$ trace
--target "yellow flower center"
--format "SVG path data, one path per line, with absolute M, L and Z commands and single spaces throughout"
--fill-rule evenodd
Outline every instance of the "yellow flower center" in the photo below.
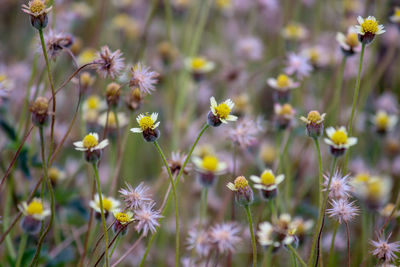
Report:
M 349 45 L 351 47 L 355 47 L 359 44 L 358 37 L 357 33 L 351 32 L 352 33 L 348 33 L 346 37 L 346 41 L 347 45 Z
M 98 109 L 100 102 L 100 100 L 98 96 L 92 96 L 87 99 L 87 105 L 89 109 L 93 109 L 94 110 Z
M 292 107 L 291 105 L 286 103 L 286 104 L 283 105 L 280 112 L 281 115 L 292 115 L 293 111 Z
M 365 183 L 369 181 L 370 177 L 370 175 L 366 173 L 362 173 L 358 174 L 355 178 L 355 181 L 360 182 L 361 182 Z
M 379 111 L 377 114 L 375 121 L 376 125 L 379 129 L 386 129 L 389 123 L 389 117 L 387 113 L 383 111 Z
M 86 135 L 83 140 L 83 146 L 86 148 L 92 148 L 97 146 L 98 145 L 98 141 L 94 136 L 89 134 L 90 135 Z
M 31 2 L 30 3 L 29 8 L 32 13 L 37 14 L 43 11 L 45 8 L 46 7 L 43 1 L 41 0 L 35 0 Z
M 30 215 L 41 214 L 43 213 L 43 206 L 41 202 L 34 200 L 28 205 L 26 212 Z
M 240 176 L 235 179 L 234 184 L 236 189 L 243 189 L 247 187 L 248 186 L 248 182 L 246 178 L 242 176 Z
M 104 210 L 109 211 L 111 210 L 112 206 L 112 201 L 109 199 L 105 197 L 104 196 L 102 200 L 103 202 L 103 206 Z
M 397 17 L 400 17 L 400 8 L 396 8 L 395 11 L 394 15 Z
M 60 172 L 57 168 L 53 167 L 51 167 L 48 171 L 48 175 L 50 179 L 54 182 L 56 182 L 58 180 L 60 173 Z
M 197 57 L 192 60 L 192 68 L 195 70 L 199 70 L 203 68 L 206 64 L 206 60 L 205 59 L 200 57 Z
M 216 3 L 218 7 L 222 9 L 225 8 L 229 7 L 231 4 L 231 0 L 217 0 Z
M 370 182 L 368 186 L 369 195 L 372 197 L 379 197 L 381 195 L 382 191 L 382 182 L 378 180 L 372 182 Z
M 282 88 L 287 87 L 288 87 L 290 83 L 289 78 L 288 76 L 284 74 L 280 74 L 277 79 L 277 83 L 278 87 Z
M 202 161 L 202 167 L 207 170 L 212 172 L 216 170 L 219 162 L 218 158 L 214 156 L 205 156 Z
M 92 62 L 96 57 L 96 50 L 90 48 L 85 50 L 79 55 L 78 59 L 78 63 L 81 65 Z
M 347 143 L 347 133 L 342 130 L 338 130 L 332 135 L 331 140 L 337 145 L 342 145 Z
M 395 207 L 395 205 L 391 203 L 389 203 L 384 207 L 383 212 L 384 214 L 388 214 L 390 215 Z
M 295 24 L 291 24 L 287 26 L 286 29 L 287 32 L 289 37 L 297 37 L 299 36 L 301 31 L 301 27 L 299 25 Z
M 116 126 L 116 117 L 115 113 L 109 113 L 108 122 L 108 124 L 112 127 Z
M 145 116 L 141 118 L 139 122 L 139 125 L 142 130 L 152 129 L 154 123 L 150 116 Z
M 361 25 L 362 31 L 365 33 L 370 33 L 375 34 L 378 30 L 378 22 L 375 20 L 370 19 L 366 19 Z
M 310 61 L 315 63 L 316 61 L 317 63 L 320 57 L 320 54 L 318 50 L 316 49 L 311 49 L 309 52 Z
M 311 111 L 308 113 L 307 120 L 310 121 L 311 123 L 318 124 L 319 124 L 321 120 L 321 116 L 319 112 L 317 111 Z
M 8 77 L 4 74 L 0 74 L 0 82 L 2 82 L 6 80 L 7 78 Z
M 220 103 L 215 109 L 215 111 L 217 115 L 220 119 L 226 119 L 230 113 L 232 111 L 226 103 Z
M 268 186 L 271 185 L 275 184 L 275 177 L 273 173 L 271 171 L 268 170 L 264 171 L 261 175 L 261 181 L 263 184 Z
M 120 212 L 116 214 L 115 217 L 118 221 L 122 223 L 126 223 L 129 222 L 129 218 L 128 214 L 121 212 Z

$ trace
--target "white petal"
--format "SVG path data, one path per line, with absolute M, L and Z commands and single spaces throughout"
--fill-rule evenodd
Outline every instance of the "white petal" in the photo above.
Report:
M 158 113 L 153 113 L 151 114 L 151 118 L 153 122 L 153 123 L 157 121 L 158 115 Z
M 134 133 L 141 133 L 144 131 L 140 128 L 131 128 L 130 131 Z
M 212 96 L 210 99 L 211 108 L 213 108 L 217 107 L 217 103 L 214 97 Z
M 81 141 L 76 141 L 78 142 L 74 142 L 73 145 L 77 147 L 83 147 L 83 142 Z
M 361 16 L 358 16 L 357 19 L 358 23 L 361 24 L 365 21 L 364 20 Z
M 329 127 L 326 129 L 326 133 L 329 138 L 331 138 L 334 133 L 336 132 L 335 128 L 331 127 Z
M 250 176 L 250 180 L 251 180 L 255 183 L 261 183 L 261 181 L 260 177 L 253 175 Z
M 349 139 L 348 137 L 347 144 L 348 146 L 352 146 L 356 144 L 357 144 L 357 138 L 355 137 L 350 137 Z
M 284 180 L 285 176 L 282 174 L 280 175 L 278 175 L 275 179 L 275 184 L 279 185 L 277 184 L 279 184 Z
M 279 87 L 277 86 L 277 82 L 276 79 L 272 78 L 269 78 L 267 81 L 267 83 L 270 87 L 275 88 Z
M 228 115 L 226 119 L 228 121 L 237 121 L 238 117 L 233 115 Z
M 227 184 L 227 186 L 228 188 L 233 191 L 237 191 L 237 189 L 236 189 L 234 184 L 230 182 Z
M 153 126 L 153 129 L 157 128 L 159 126 L 160 122 L 156 122 Z

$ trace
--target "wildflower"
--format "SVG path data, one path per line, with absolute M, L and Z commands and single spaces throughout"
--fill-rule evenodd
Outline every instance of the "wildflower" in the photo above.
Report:
M 308 34 L 306 28 L 305 30 L 304 26 L 298 23 L 289 23 L 282 31 L 282 35 L 285 39 L 298 41 L 303 40 L 307 37 Z
M 92 62 L 95 60 L 96 60 L 97 55 L 97 51 L 95 49 L 91 48 L 86 48 L 88 49 L 83 50 L 79 55 L 77 59 L 78 64 L 81 65 L 87 64 Z
M 172 152 L 171 154 L 171 158 L 167 159 L 168 165 L 171 171 L 171 172 L 174 176 L 178 174 L 182 167 L 186 159 L 187 155 L 178 151 L 176 152 Z M 192 164 L 188 163 L 185 167 L 182 174 L 184 175 L 188 175 L 192 168 Z M 168 171 L 165 169 L 164 167 L 165 171 Z
M 375 17 L 371 16 L 369 16 L 365 19 L 360 16 L 358 16 L 357 20 L 360 25 L 355 26 L 356 29 L 358 34 L 359 41 L 365 45 L 369 44 L 370 43 L 374 40 L 375 36 L 375 35 L 379 35 L 385 32 L 384 27 L 383 25 L 379 25 L 378 22 Z
M 358 39 L 358 35 L 356 30 L 353 26 L 348 29 L 346 36 L 342 33 L 338 32 L 336 35 L 336 40 L 339 44 L 342 52 L 343 52 L 345 56 L 350 56 L 355 54 L 360 48 L 360 43 Z
M 273 93 L 274 93 L 273 97 L 276 102 L 285 102 L 289 101 L 290 95 L 290 90 L 298 87 L 300 83 L 294 81 L 289 77 L 285 74 L 279 74 L 277 78 L 275 79 L 270 77 L 267 81 L 268 85 L 274 89 Z
M 45 126 L 48 122 L 49 115 L 48 112 L 48 106 L 49 106 L 48 102 L 49 102 L 47 98 L 43 97 L 38 97 L 31 106 L 30 110 L 32 114 L 32 123 L 37 126 L 40 127 Z
M 322 46 L 315 46 L 304 49 L 301 53 L 305 56 L 305 57 L 309 59 L 309 61 L 315 69 L 322 68 L 320 67 L 325 67 L 329 62 L 330 57 L 329 59 L 328 53 L 324 47 Z
M 346 199 L 342 199 L 336 200 L 332 199 L 331 202 L 332 208 L 326 210 L 330 217 L 334 217 L 341 224 L 342 222 L 347 223 L 354 219 L 354 217 L 358 215 L 359 211 L 358 207 L 354 206 L 354 202 L 350 202 Z
M 110 77 L 111 79 L 115 79 L 120 73 L 123 70 L 124 66 L 124 59 L 120 50 L 119 49 L 113 52 L 110 50 L 108 46 L 103 46 L 99 52 L 97 54 L 97 59 L 95 60 L 96 64 L 96 69 L 99 74 L 102 78 Z
M 105 218 L 107 218 L 109 213 L 113 213 L 116 209 L 117 210 L 120 205 L 120 201 L 117 200 L 111 197 L 107 197 L 103 195 L 102 196 L 103 207 Z M 94 200 L 92 200 L 89 202 L 89 206 L 96 211 L 96 218 L 100 219 L 101 212 L 99 196 L 97 193 L 94 197 Z
M 141 94 L 140 89 L 137 87 L 133 88 L 131 88 L 130 91 L 127 96 L 125 101 L 126 105 L 131 111 L 135 111 L 138 110 L 141 106 L 143 102 L 143 98 Z
M 51 11 L 52 7 L 47 7 L 45 1 L 43 0 L 32 0 L 28 2 L 28 5 L 22 5 L 22 11 L 30 15 L 31 21 L 31 25 L 37 29 L 37 30 L 41 30 L 45 28 L 47 26 L 48 22 L 48 18 L 47 14 Z
M 195 250 L 195 251 L 197 255 L 202 257 L 206 256 L 210 253 L 211 249 L 210 237 L 209 236 L 208 232 L 205 231 L 201 229 L 195 228 L 193 228 L 189 230 L 187 240 L 186 239 L 187 244 L 187 248 L 190 250 Z
M 178 52 L 176 48 L 170 42 L 164 41 L 157 45 L 157 50 L 161 57 L 165 65 L 166 64 L 167 65 L 174 61 L 178 56 L 179 53 Z
M 274 251 L 278 249 L 283 245 L 289 245 L 295 240 L 293 235 L 295 231 L 289 230 L 290 215 L 286 214 L 282 214 L 279 219 L 280 223 L 280 226 L 276 226 L 268 222 L 264 222 L 259 225 L 259 230 L 257 231 L 257 235 L 259 243 L 264 247 L 273 246 Z
M 25 216 L 21 222 L 21 226 L 23 230 L 30 234 L 36 234 L 39 230 L 41 225 L 40 221 L 42 221 L 48 216 L 52 213 L 51 212 L 50 210 L 44 208 L 42 200 L 38 198 L 33 198 L 33 199 L 29 204 L 26 202 L 22 202 L 18 207 L 19 209 Z
M 160 122 L 156 122 L 158 117 L 158 113 L 153 113 L 149 116 L 147 113 L 146 115 L 140 114 L 136 119 L 139 125 L 139 128 L 130 128 L 131 132 L 136 133 L 142 133 L 145 140 L 145 141 L 149 142 L 153 142 L 157 140 L 160 136 L 160 131 L 156 128 L 159 126 Z
M 389 115 L 386 111 L 382 110 L 378 110 L 376 114 L 372 117 L 372 123 L 375 125 L 377 133 L 381 134 L 385 134 L 390 131 L 394 128 L 399 118 L 395 115 Z
M 381 216 L 388 218 L 392 215 L 393 210 L 395 209 L 395 205 L 392 203 L 387 203 L 379 212 Z M 396 210 L 393 214 L 393 218 L 396 218 L 400 216 L 400 211 L 398 210 Z
M 86 92 L 94 83 L 95 81 L 95 77 L 90 74 L 90 72 L 85 71 L 83 72 L 82 72 L 79 78 L 80 85 L 82 92 Z
M 298 54 L 292 52 L 288 54 L 288 58 L 286 64 L 285 72 L 289 75 L 296 75 L 298 79 L 302 79 L 303 77 L 307 77 L 309 76 L 311 71 L 312 71 L 312 67 L 309 62 L 308 58 Z
M 116 221 L 113 225 L 113 229 L 114 233 L 116 233 L 120 232 L 122 234 L 120 235 L 125 235 L 127 232 L 127 224 L 128 224 L 134 220 L 133 218 L 133 214 L 131 211 L 123 212 L 120 210 L 117 209 L 113 211 L 113 214 L 116 220 Z
M 222 223 L 214 226 L 209 230 L 210 242 L 216 246 L 220 254 L 223 254 L 227 252 L 233 253 L 237 244 L 241 241 L 240 235 L 241 229 L 234 223 Z
M 120 189 L 119 192 L 124 200 L 125 204 L 129 209 L 133 209 L 135 210 L 139 208 L 144 204 L 152 201 L 149 194 L 148 193 L 149 188 L 142 182 L 134 189 L 133 188 L 130 184 L 126 183 L 126 189 Z
M 299 241 L 301 244 L 304 240 L 306 233 L 312 229 L 314 225 L 314 221 L 310 219 L 311 220 L 304 220 L 303 218 L 299 217 L 295 217 L 289 224 L 289 229 L 291 229 L 295 231 L 296 235 L 299 239 Z
M 53 185 L 53 186 L 59 183 L 65 179 L 66 179 L 66 175 L 65 172 L 64 172 L 57 167 L 52 167 L 48 169 L 48 176 L 50 179 Z
M 136 88 L 136 87 L 140 89 L 141 93 L 146 94 L 151 94 L 152 91 L 155 91 L 155 84 L 158 82 L 157 77 L 160 75 L 156 72 L 150 70 L 150 67 L 142 66 L 143 65 L 139 62 L 136 66 L 132 67 L 130 71 L 132 76 L 130 80 L 129 85 L 131 88 Z
M 258 134 L 259 130 L 259 129 L 256 124 L 252 119 L 248 118 L 243 118 L 237 123 L 235 128 L 234 129 L 230 129 L 228 133 L 229 134 L 229 138 L 236 144 L 243 148 L 246 148 L 251 146 L 255 144 L 257 141 L 256 135 Z
M 276 151 L 275 147 L 271 144 L 267 142 L 266 142 L 262 144 L 260 149 L 259 156 L 264 163 L 269 166 L 273 164 L 273 163 L 276 158 Z
M 331 179 L 331 184 L 329 190 L 329 195 L 328 195 L 330 199 L 346 199 L 349 197 L 350 193 L 352 190 L 352 186 L 348 184 L 348 180 L 350 176 L 350 174 L 348 174 L 342 177 L 339 171 L 340 170 L 336 170 L 333 175 Z M 325 179 L 323 186 L 325 187 L 323 191 L 327 191 L 329 180 L 330 177 L 328 175 L 324 175 L 324 179 Z
M 291 126 L 292 123 L 296 112 L 290 104 L 286 103 L 282 105 L 277 103 L 274 106 L 275 119 L 275 123 L 279 130 L 280 129 L 285 129 Z
M 228 188 L 235 193 L 235 198 L 236 202 L 240 205 L 251 205 L 254 199 L 253 192 L 247 180 L 244 176 L 238 176 L 234 181 L 234 183 L 229 182 L 227 185 Z
M 158 221 L 158 220 L 164 216 L 160 216 L 160 212 L 153 209 L 153 208 L 155 204 L 154 202 L 152 203 L 148 203 L 144 204 L 135 212 L 134 219 L 138 221 L 136 227 L 137 232 L 142 232 L 142 236 L 147 236 L 148 232 L 154 233 L 156 231 L 156 227 L 160 225 Z
M 116 120 L 118 119 L 118 127 L 120 128 L 125 127 L 128 123 L 129 120 L 125 114 L 126 113 L 118 112 L 120 113 L 110 112 L 108 114 L 108 123 L 107 120 L 107 112 L 104 112 L 104 113 L 100 115 L 98 119 L 98 123 L 103 127 L 107 126 L 110 129 L 115 130 L 117 126 Z
M 218 157 L 211 155 L 207 155 L 202 158 L 196 157 L 195 158 L 194 156 L 192 160 L 195 166 L 195 167 L 199 174 L 199 179 L 201 184 L 206 187 L 210 186 L 214 183 L 216 175 L 220 175 L 225 172 L 227 168 L 227 164 L 224 162 L 220 162 L 218 158 Z
M 211 71 L 215 68 L 215 66 L 214 62 L 208 61 L 206 58 L 202 57 L 196 57 L 192 58 L 189 58 L 185 59 L 184 63 L 186 68 L 192 73 L 195 80 L 198 81 L 202 79 L 206 73 L 210 72 Z
M 368 207 L 372 209 L 377 209 L 381 207 L 389 198 L 392 187 L 392 182 L 389 177 L 369 176 L 365 176 L 364 180 L 360 180 L 360 176 L 358 174 L 352 181 L 353 186 L 355 195 L 365 201 Z
M 98 122 L 99 112 L 105 109 L 106 109 L 107 105 L 105 101 L 101 100 L 100 96 L 95 95 L 91 95 L 93 96 L 90 96 L 84 101 L 82 109 L 83 115 L 84 120 L 88 123 L 91 124 L 95 124 Z
M 388 263 L 392 262 L 393 260 L 397 260 L 398 256 L 396 255 L 400 250 L 400 242 L 398 241 L 390 243 L 389 244 L 389 240 L 391 236 L 391 234 L 390 233 L 386 239 L 383 234 L 381 234 L 377 236 L 378 240 L 377 241 L 371 240 L 370 242 L 374 248 L 371 252 L 375 256 L 376 256 L 378 260 Z
M 121 92 L 121 86 L 117 83 L 113 82 L 109 84 L 108 83 L 106 90 L 106 98 L 108 106 L 108 107 L 112 108 L 116 108 L 118 105 Z
M 218 105 L 214 97 L 211 97 L 210 100 L 210 111 L 208 114 L 208 118 L 207 123 L 211 126 L 216 127 L 220 125 L 222 124 L 220 123 L 228 123 L 228 121 L 236 121 L 237 117 L 231 114 L 234 104 L 230 99 L 228 99 L 223 102 L 219 104 Z
M 262 196 L 264 200 L 269 200 L 275 197 L 277 193 L 277 186 L 283 181 L 285 177 L 282 174 L 275 177 L 274 173 L 271 169 L 267 169 L 259 176 L 251 175 L 250 178 L 255 184 L 254 187 L 260 190 L 261 196 Z
M 394 9 L 394 14 L 389 18 L 392 23 L 394 23 L 399 24 L 400 22 L 400 7 L 396 6 Z
M 314 110 L 308 113 L 307 118 L 303 117 L 304 116 L 300 117 L 301 120 L 306 123 L 306 132 L 309 137 L 316 138 L 322 136 L 323 132 L 324 126 L 323 122 L 326 115 L 326 112 L 321 115 L 318 111 Z
M 333 156 L 338 157 L 344 154 L 347 149 L 352 146 L 356 144 L 357 144 L 357 138 L 353 137 L 348 137 L 346 129 L 343 125 L 340 127 L 335 129 L 334 127 L 330 127 L 326 129 L 326 133 L 328 137 L 323 140 L 329 145 L 330 145 L 330 150 Z
M 50 29 L 48 33 L 44 35 L 46 49 L 48 54 L 51 59 L 55 60 L 56 58 L 63 49 L 71 47 L 74 41 L 73 36 L 69 34 L 63 33 L 58 33 L 53 30 Z
M 97 162 L 100 158 L 102 153 L 102 149 L 104 149 L 109 143 L 107 139 L 104 140 L 99 143 L 99 138 L 97 133 L 88 133 L 90 134 L 86 135 L 82 141 L 78 141 L 73 143 L 75 147 L 76 150 L 85 152 L 85 157 L 88 162 Z
M 246 37 L 244 38 L 240 38 L 235 48 L 235 52 L 239 57 L 249 61 L 256 61 L 261 59 L 262 57 L 263 49 L 263 45 L 259 38 L 253 37 Z

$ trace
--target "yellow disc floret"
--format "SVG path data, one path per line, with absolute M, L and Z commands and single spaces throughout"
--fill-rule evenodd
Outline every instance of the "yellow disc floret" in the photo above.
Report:
M 216 170 L 218 166 L 218 162 L 219 162 L 217 157 L 213 156 L 205 156 L 202 161 L 202 167 L 206 170 L 212 172 Z
M 341 130 L 338 130 L 332 135 L 331 140 L 337 145 L 343 145 L 347 143 L 347 133 L 345 131 Z
M 106 211 L 110 211 L 112 207 L 112 201 L 109 199 L 105 197 L 104 196 L 102 200 L 103 202 L 103 207 Z
M 100 100 L 98 96 L 92 96 L 87 99 L 87 105 L 89 109 L 93 109 L 94 110 L 98 109 L 100 102 Z
M 382 192 L 383 188 L 382 182 L 379 180 L 374 180 L 376 181 L 372 181 L 368 184 L 368 188 L 369 196 L 373 198 L 376 198 L 380 197 Z
M 226 103 L 222 103 L 215 107 L 215 112 L 220 119 L 226 119 L 230 113 L 232 111 Z
M 154 128 L 153 127 L 154 122 L 153 121 L 150 116 L 143 116 L 139 121 L 139 125 L 142 130 L 146 130 Z
M 98 141 L 95 136 L 94 136 L 90 134 L 88 135 L 86 135 L 83 140 L 83 146 L 86 148 L 92 148 L 97 146 L 98 145 Z
M 359 175 L 358 173 L 354 180 L 357 182 L 367 183 L 370 179 L 370 175 L 367 173 L 360 173 Z
M 389 117 L 387 113 L 383 111 L 379 111 L 376 116 L 375 120 L 376 126 L 380 129 L 386 129 L 389 123 Z
M 279 88 L 283 88 L 288 87 L 290 83 L 289 78 L 288 76 L 284 74 L 280 74 L 277 79 L 277 84 Z
M 347 34 L 346 39 L 346 44 L 350 46 L 351 47 L 356 47 L 359 43 L 358 37 L 357 33 L 353 32 L 351 32 Z
M 112 127 L 116 126 L 116 117 L 115 113 L 110 113 L 108 119 L 108 124 Z
M 283 115 L 292 115 L 293 111 L 293 109 L 291 105 L 286 103 L 286 104 L 283 105 L 280 111 L 280 114 Z
M 41 202 L 36 200 L 33 200 L 28 206 L 26 210 L 26 211 L 28 214 L 29 215 L 34 215 L 39 214 L 39 215 L 43 213 L 43 206 Z
M 310 123 L 319 124 L 321 121 L 321 116 L 319 112 L 317 111 L 310 111 L 308 114 L 307 119 Z
M 129 222 L 130 218 L 129 218 L 128 214 L 121 212 L 119 212 L 115 214 L 115 218 L 120 222 L 122 223 L 126 223 Z
M 45 3 L 41 0 L 32 0 L 34 1 L 30 2 L 29 7 L 30 11 L 35 14 L 39 14 L 40 13 L 46 8 Z
M 378 22 L 376 20 L 370 19 L 366 19 L 361 25 L 362 31 L 365 33 L 369 33 L 376 34 L 374 33 L 378 32 Z
M 261 174 L 261 180 L 262 184 L 266 185 L 268 185 L 266 186 L 275 184 L 275 177 L 271 170 L 267 170 L 265 171 Z
M 192 63 L 192 68 L 195 70 L 200 70 L 206 65 L 206 61 L 205 59 L 200 57 L 195 57 L 197 58 L 193 58 Z
M 246 178 L 242 176 L 237 177 L 234 181 L 234 184 L 236 189 L 246 189 L 244 188 L 248 187 L 248 182 Z
M 48 171 L 48 177 L 54 182 L 55 182 L 59 179 L 60 175 L 60 173 L 59 169 L 55 167 L 51 167 Z

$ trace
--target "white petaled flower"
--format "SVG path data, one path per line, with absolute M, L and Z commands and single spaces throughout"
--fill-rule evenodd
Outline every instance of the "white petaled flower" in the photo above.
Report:
M 346 199 L 340 199 L 338 200 L 332 200 L 331 203 L 332 208 L 328 209 L 327 210 L 327 214 L 331 217 L 335 218 L 340 224 L 343 222 L 347 223 L 354 219 L 354 217 L 358 215 L 359 213 L 359 208 L 354 205 L 355 202 L 350 202 Z
M 391 234 L 390 233 L 386 239 L 383 234 L 379 234 L 377 238 L 379 239 L 377 241 L 371 240 L 370 242 L 374 248 L 371 252 L 375 256 L 380 260 L 384 261 L 385 263 L 389 263 L 393 261 L 398 259 L 398 256 L 396 255 L 400 250 L 400 242 L 398 241 L 390 243 L 388 242 L 391 236 Z
M 121 225 L 125 225 L 133 221 L 133 213 L 130 211 L 124 212 L 119 209 L 115 209 L 113 212 L 113 214 L 115 218 Z
M 400 23 L 400 7 L 396 6 L 394 9 L 394 14 L 389 18 L 391 22 L 396 23 Z
M 277 248 L 280 247 L 280 242 L 276 241 L 275 242 L 275 238 L 276 232 L 275 234 L 274 228 L 270 222 L 264 222 L 259 225 L 259 229 L 257 232 L 258 242 L 263 246 L 270 246 L 272 245 Z
M 328 195 L 330 199 L 346 199 L 350 196 L 350 192 L 352 192 L 352 187 L 353 186 L 349 185 L 349 180 L 350 174 L 348 174 L 342 177 L 342 176 L 339 170 L 336 170 L 331 179 L 331 183 L 329 191 L 329 195 Z M 327 187 L 329 182 L 329 175 L 324 175 L 325 180 L 323 185 L 324 187 L 323 191 L 327 191 Z
M 46 5 L 45 1 L 41 0 L 32 0 L 28 2 L 28 5 L 23 4 L 22 7 L 22 11 L 32 16 L 37 17 L 41 15 L 49 13 L 51 11 L 52 7 L 46 7 Z
M 131 128 L 130 130 L 134 133 L 141 133 L 147 130 L 153 130 L 159 126 L 160 122 L 156 122 L 158 118 L 158 113 L 153 112 L 150 116 L 142 114 L 138 114 L 140 115 L 136 119 L 139 125 L 139 128 Z
M 289 229 L 291 229 L 295 231 L 296 235 L 300 236 L 305 234 L 310 230 L 311 230 L 314 225 L 314 221 L 310 219 L 311 220 L 304 220 L 304 219 L 300 217 L 296 217 L 290 222 L 289 227 Z
M 230 114 L 235 104 L 229 99 L 228 99 L 223 102 L 219 104 L 216 101 L 214 97 L 210 97 L 210 108 L 213 115 L 217 117 L 222 123 L 228 123 L 228 121 L 236 121 L 238 117 Z
M 106 213 L 110 212 L 114 212 L 117 208 L 118 209 L 120 205 L 120 201 L 117 200 L 111 197 L 107 197 L 103 195 L 102 194 L 102 198 L 103 208 Z M 100 200 L 98 195 L 97 193 L 94 197 L 94 200 L 91 200 L 89 204 L 89 206 L 95 210 L 96 212 L 101 213 Z
M 103 140 L 99 143 L 99 138 L 97 133 L 88 133 L 90 134 L 86 135 L 82 141 L 78 141 L 73 143 L 75 147 L 76 150 L 81 151 L 89 151 L 100 150 L 106 147 L 109 143 L 107 139 Z
M 49 209 L 45 209 L 42 200 L 38 198 L 33 198 L 33 199 L 29 204 L 25 201 L 21 203 L 18 207 L 21 212 L 26 216 L 30 216 L 34 218 L 36 220 L 43 220 L 52 213 Z
M 195 250 L 196 254 L 199 256 L 206 256 L 210 253 L 211 249 L 210 237 L 209 236 L 208 232 L 205 231 L 196 227 L 192 229 L 188 232 L 188 236 L 186 240 L 187 244 L 187 248 L 190 250 Z
M 226 253 L 232 253 L 236 250 L 236 246 L 241 240 L 240 234 L 241 228 L 234 223 L 221 223 L 211 227 L 209 231 L 210 241 L 213 244 L 217 247 L 219 253 L 223 254 Z
M 155 233 L 156 229 L 160 224 L 159 224 L 158 220 L 163 217 L 160 213 L 159 211 L 153 209 L 153 208 L 155 204 L 154 202 L 152 203 L 146 203 L 142 205 L 139 209 L 135 211 L 134 219 L 137 220 L 136 228 L 137 232 L 142 232 L 142 236 L 147 236 L 148 232 Z
M 107 104 L 106 101 L 102 100 L 98 95 L 90 95 L 84 102 L 82 108 L 82 110 L 84 114 L 89 111 L 93 110 L 94 111 L 101 111 L 106 109 L 107 108 Z
M 119 49 L 113 52 L 110 50 L 108 46 L 103 46 L 99 52 L 97 54 L 97 59 L 95 60 L 96 64 L 95 67 L 100 76 L 103 78 L 109 77 L 113 79 L 119 76 L 125 65 L 124 63 L 124 59 L 120 50 Z
M 372 116 L 371 121 L 375 126 L 378 132 L 387 132 L 393 130 L 399 118 L 395 115 L 391 115 L 386 112 L 387 111 L 382 110 L 378 110 L 376 114 Z
M 117 120 L 118 118 L 118 127 L 120 128 L 124 127 L 128 124 L 129 120 L 125 113 L 121 112 L 117 113 L 117 116 L 114 112 L 109 112 L 107 116 L 107 112 L 104 112 L 104 113 L 100 115 L 98 119 L 98 123 L 103 127 L 107 127 L 106 126 L 112 129 L 115 129 L 117 126 Z M 107 123 L 107 118 L 108 116 L 108 121 Z
M 124 201 L 126 205 L 129 209 L 136 209 L 140 207 L 144 204 L 152 201 L 149 194 L 148 193 L 149 188 L 142 182 L 135 188 L 134 188 L 128 183 L 126 183 L 126 189 L 124 188 L 119 190 L 119 192 L 124 200 Z
M 140 62 L 133 67 L 132 67 L 130 71 L 132 76 L 130 80 L 129 85 L 131 88 L 139 88 L 142 93 L 145 94 L 150 94 L 154 91 L 156 90 L 155 86 L 158 82 L 157 76 L 158 78 L 159 74 L 156 72 L 151 70 L 150 67 L 143 66 Z
M 336 40 L 344 51 L 354 53 L 354 52 L 358 52 L 360 49 L 360 45 L 361 45 L 358 39 L 358 37 L 357 30 L 353 27 L 349 27 L 346 35 L 340 32 L 339 31 L 336 35 Z
M 215 68 L 215 63 L 207 60 L 206 58 L 202 57 L 195 57 L 191 58 L 186 58 L 184 62 L 186 68 L 190 71 L 196 73 L 203 74 L 207 73 L 211 71 Z
M 277 78 L 269 78 L 267 81 L 268 85 L 275 89 L 283 91 L 296 88 L 300 85 L 299 84 L 298 82 L 294 82 L 290 77 L 285 74 L 279 74 Z
M 207 155 L 202 158 L 197 157 L 193 157 L 193 159 L 192 160 L 195 166 L 196 170 L 202 173 L 211 173 L 215 175 L 219 175 L 224 173 L 227 169 L 227 165 L 225 162 L 221 162 L 218 158 L 218 157 L 211 155 Z
M 330 127 L 326 129 L 326 133 L 329 138 L 325 138 L 324 141 L 329 145 L 337 149 L 346 149 L 356 144 L 357 144 L 357 138 L 353 137 L 348 137 L 347 131 L 345 127 L 341 125 L 341 127 L 335 129 L 334 127 Z
M 384 27 L 383 25 L 379 25 L 378 22 L 374 16 L 369 16 L 366 18 L 365 19 L 358 15 L 357 20 L 359 24 L 355 26 L 356 29 L 358 34 L 363 35 L 370 33 L 369 34 L 377 35 L 381 34 L 385 32 Z
M 254 188 L 258 188 L 257 189 L 270 191 L 275 190 L 280 183 L 284 180 L 285 176 L 282 174 L 275 177 L 274 173 L 271 169 L 267 169 L 259 176 L 252 175 L 251 174 L 250 179 L 251 180 L 255 183 Z

